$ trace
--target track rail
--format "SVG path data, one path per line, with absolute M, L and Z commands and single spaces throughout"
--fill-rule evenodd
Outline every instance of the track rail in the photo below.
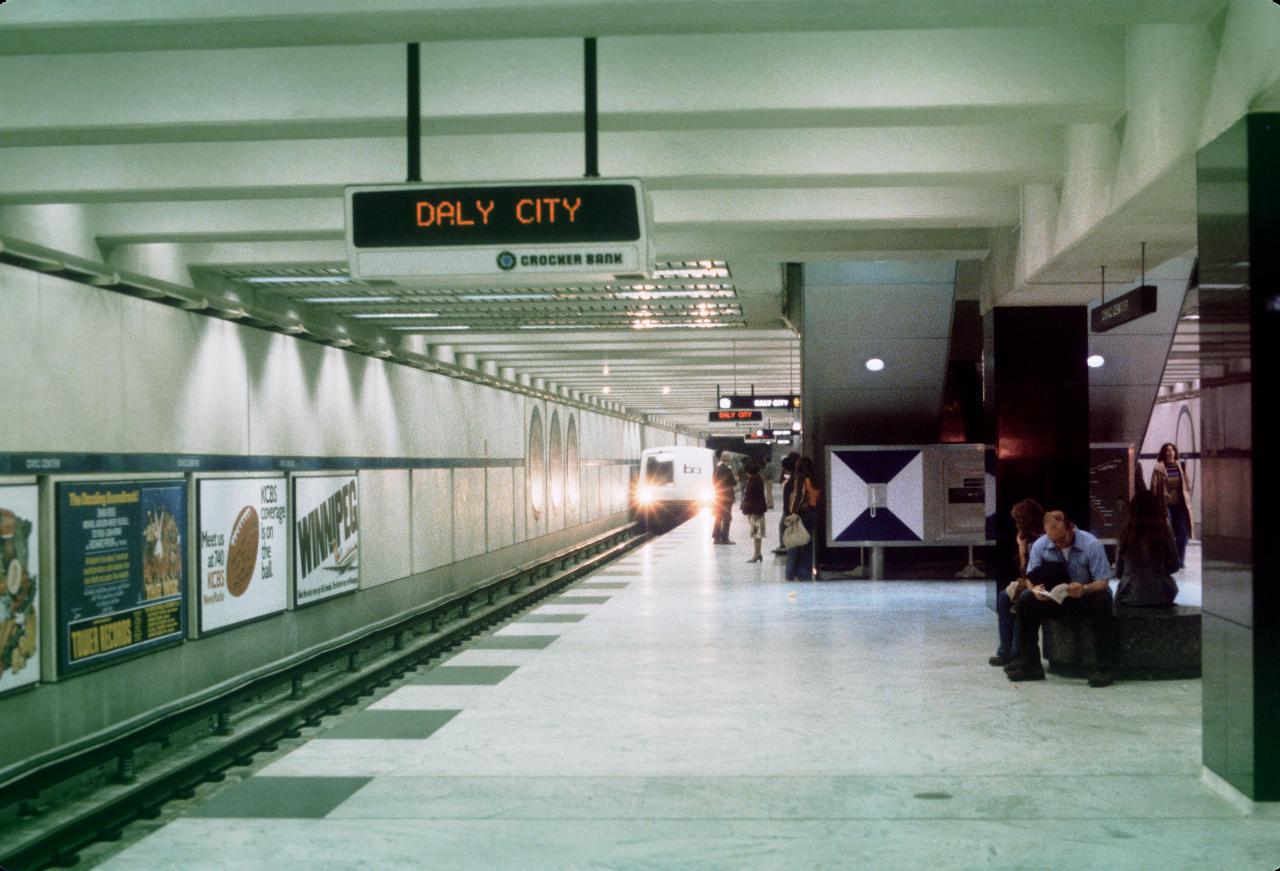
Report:
M 132 821 L 157 817 L 164 802 L 190 796 L 199 783 L 222 780 L 228 767 L 250 764 L 255 753 L 274 750 L 281 739 L 298 737 L 301 727 L 315 725 L 469 638 L 563 588 L 651 538 L 634 522 L 444 597 L 315 651 L 308 651 L 228 687 L 224 685 L 160 711 L 143 724 L 123 726 L 0 773 L 0 805 L 18 819 L 0 834 L 0 865 L 16 870 L 75 864 L 79 850 L 96 841 L 118 839 L 122 829 Z M 76 795 L 51 797 L 77 779 L 94 780 L 99 784 Z M 175 734 L 194 731 L 197 736 L 176 750 L 171 748 Z

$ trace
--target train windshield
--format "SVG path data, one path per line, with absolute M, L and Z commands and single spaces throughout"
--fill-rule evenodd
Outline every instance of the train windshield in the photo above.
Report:
M 674 461 L 669 460 L 663 461 L 653 457 L 648 457 L 644 473 L 645 483 L 649 485 L 662 485 L 674 483 Z

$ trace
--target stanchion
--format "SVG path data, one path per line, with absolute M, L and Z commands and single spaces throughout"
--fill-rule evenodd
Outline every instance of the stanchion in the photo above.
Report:
M 973 553 L 973 545 L 968 545 L 968 564 L 960 571 L 953 576 L 958 579 L 982 579 L 986 577 L 986 573 L 975 564 Z

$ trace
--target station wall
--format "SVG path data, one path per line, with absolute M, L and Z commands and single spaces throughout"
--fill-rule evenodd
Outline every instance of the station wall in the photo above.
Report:
M 0 749 L 0 771 L 259 669 L 292 654 L 319 647 L 385 618 L 626 522 L 630 472 L 643 446 L 689 441 L 686 437 L 611 416 L 455 379 L 0 264 L 0 322 L 4 323 L 6 407 L 0 432 L 0 453 L 199 454 L 256 457 L 383 458 L 390 467 L 358 469 L 361 549 L 358 591 L 55 681 L 53 578 L 41 570 L 42 683 L 0 697 L 0 716 L 8 723 L 41 724 L 39 729 L 15 729 Z M 52 523 L 43 530 L 41 569 L 52 563 Z M 564 453 L 550 465 L 545 452 L 553 440 Z M 535 459 L 528 452 L 536 441 L 544 453 Z

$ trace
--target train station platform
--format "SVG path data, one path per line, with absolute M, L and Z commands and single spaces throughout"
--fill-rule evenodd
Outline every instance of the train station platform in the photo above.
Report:
M 331 718 L 257 765 L 167 807 L 161 820 L 131 826 L 123 842 L 97 858 L 109 869 L 212 868 L 1050 868 L 1271 869 L 1280 861 L 1280 819 L 1234 806 L 1202 779 L 1200 681 L 1121 682 L 1102 690 L 1056 675 L 1039 684 L 1012 684 L 986 662 L 994 643 L 994 616 L 986 606 L 984 582 L 782 582 L 779 563 L 747 564 L 750 546 L 740 514 L 733 528 L 734 546 L 712 545 L 709 518 L 700 517 L 648 543 L 432 667 L 423 667 L 361 709 Z

